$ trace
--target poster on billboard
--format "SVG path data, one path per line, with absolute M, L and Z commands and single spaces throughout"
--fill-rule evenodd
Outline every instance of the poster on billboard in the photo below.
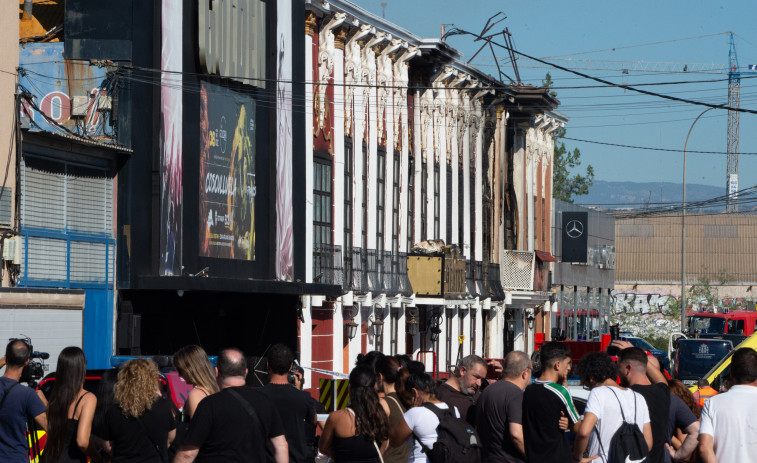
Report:
M 255 198 L 256 194 L 255 171 L 255 103 L 251 97 L 204 81 L 201 86 L 200 131 L 200 183 L 199 206 L 200 231 L 199 238 L 200 256 L 255 261 Z
M 276 234 L 277 253 L 275 260 L 275 272 L 277 279 L 284 281 L 293 281 L 293 268 L 294 250 L 293 223 L 293 203 L 292 138 L 293 134 L 292 121 L 292 5 L 291 0 L 277 0 L 277 53 L 276 116 L 277 137 L 276 154 L 276 215 L 277 219 Z
M 160 102 L 161 106 L 160 151 L 161 206 L 160 211 L 160 253 L 159 274 L 163 276 L 182 275 L 182 220 L 183 212 L 182 171 L 183 111 L 182 88 L 182 21 L 183 13 L 181 0 L 163 0 L 161 14 L 161 75 Z

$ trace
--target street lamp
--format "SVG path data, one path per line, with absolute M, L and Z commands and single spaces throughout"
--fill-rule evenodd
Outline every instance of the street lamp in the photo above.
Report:
M 383 310 L 380 306 L 376 305 L 375 308 L 375 318 L 372 324 L 374 330 L 374 334 L 376 338 L 381 338 L 383 333 L 384 324 L 383 319 Z
M 350 321 L 345 325 L 347 333 L 347 338 L 350 340 L 354 339 L 357 333 L 358 324 L 354 320 L 358 313 L 358 309 L 353 305 L 350 311 Z
M 408 327 L 408 331 L 411 336 L 415 336 L 419 331 L 419 322 L 416 317 L 417 317 L 417 308 L 409 308 L 408 311 L 410 318 L 407 323 Z
M 697 121 L 707 112 L 717 108 L 711 107 L 699 114 L 692 124 L 688 132 L 685 142 L 683 153 L 683 175 L 682 198 L 682 204 L 681 237 L 682 237 L 681 252 L 681 331 L 685 330 L 686 322 L 686 283 L 685 262 L 685 239 L 686 195 L 686 151 L 690 135 Z

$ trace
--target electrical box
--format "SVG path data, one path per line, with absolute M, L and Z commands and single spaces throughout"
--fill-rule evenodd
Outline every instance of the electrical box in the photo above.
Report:
M 3 248 L 2 257 L 4 261 L 9 261 L 15 264 L 17 263 L 16 252 L 16 247 L 17 239 L 14 237 L 10 238 L 3 239 Z

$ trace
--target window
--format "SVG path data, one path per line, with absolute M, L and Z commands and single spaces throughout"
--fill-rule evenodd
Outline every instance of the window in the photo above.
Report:
M 392 195 L 392 226 L 391 230 L 392 236 L 392 253 L 396 255 L 399 251 L 399 230 L 400 226 L 399 221 L 399 207 L 400 185 L 400 152 L 394 151 L 393 170 Z
M 353 240 L 352 226 L 353 214 L 353 209 L 352 205 L 353 197 L 353 147 L 350 139 L 346 139 L 344 153 L 344 231 L 343 254 L 344 261 L 345 281 L 348 282 L 352 281 L 351 249 Z
M 322 267 L 326 253 L 330 253 L 330 247 L 332 243 L 331 231 L 332 227 L 332 163 L 331 158 L 315 153 L 313 169 L 314 178 L 313 185 L 313 251 L 314 255 L 313 264 L 313 271 L 314 281 L 320 281 L 320 275 L 324 272 Z
M 377 239 L 377 243 L 376 248 L 380 253 L 384 248 L 385 211 L 386 165 L 386 152 L 384 148 L 379 148 L 377 152 L 377 168 L 376 207 L 377 231 L 376 229 Z
M 414 215 L 415 197 L 415 176 L 414 172 L 415 164 L 414 156 L 409 151 L 408 164 L 408 190 L 407 209 L 408 213 L 407 228 L 407 251 L 410 251 L 415 243 L 413 238 L 415 227 L 414 229 L 415 219 Z
M 427 163 L 424 161 L 422 161 L 421 178 L 421 199 L 420 203 L 421 207 L 420 215 L 421 225 L 421 235 L 422 236 L 418 237 L 419 241 L 428 239 L 427 228 L 427 188 L 428 184 L 427 179 Z
M 434 234 L 433 239 L 441 239 L 440 220 L 440 167 L 438 163 L 435 163 L 434 168 L 434 186 L 433 184 L 434 192 Z

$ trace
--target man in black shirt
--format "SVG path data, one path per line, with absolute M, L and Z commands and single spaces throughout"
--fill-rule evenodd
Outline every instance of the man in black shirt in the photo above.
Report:
M 659 369 L 648 368 L 648 357 L 645 351 L 624 341 L 613 341 L 613 345 L 622 349 L 618 354 L 618 363 L 621 385 L 630 388 L 644 397 L 648 406 L 653 436 L 653 444 L 645 463 L 665 463 L 665 455 L 668 451 L 665 447 L 669 419 L 670 401 L 670 392 L 666 381 Z
M 571 352 L 567 346 L 558 342 L 547 342 L 540 349 L 541 376 L 524 390 L 522 415 L 526 460 L 530 463 L 573 463 L 572 449 L 565 433 L 569 419 L 571 428 L 576 429 L 580 422 L 580 416 L 574 406 L 571 395 L 563 385 L 572 367 Z
M 190 463 L 196 459 L 201 463 L 262 463 L 268 461 L 266 448 L 269 443 L 273 449 L 275 463 L 285 463 L 289 461 L 287 444 L 280 416 L 265 395 L 244 385 L 247 372 L 245 359 L 241 351 L 234 349 L 226 349 L 219 354 L 217 362 L 217 377 L 221 392 L 207 397 L 200 402 L 191 421 L 181 449 L 174 460 L 174 463 Z
M 444 402 L 450 407 L 456 407 L 462 418 L 475 427 L 476 422 L 475 413 L 476 409 L 475 405 L 481 386 L 482 380 L 486 378 L 487 370 L 487 363 L 480 357 L 476 355 L 470 355 L 463 358 L 458 365 L 456 370 L 445 383 L 441 384 L 437 389 L 436 397 L 440 400 Z
M 504 367 L 504 377 L 486 388 L 478 399 L 476 406 L 476 429 L 482 444 L 482 461 L 493 463 L 523 463 L 525 459 L 525 451 L 523 439 L 522 414 L 522 407 L 523 391 L 531 380 L 532 365 L 528 355 L 519 351 L 514 351 L 507 354 Z
M 287 374 L 292 370 L 294 357 L 292 350 L 283 344 L 276 344 L 270 348 L 267 354 L 267 368 L 270 382 L 258 391 L 266 396 L 280 415 L 289 449 L 289 463 L 305 463 L 307 455 L 307 441 L 304 430 L 304 424 L 315 425 L 316 421 L 315 411 L 312 398 L 308 393 L 299 390 L 289 383 Z

